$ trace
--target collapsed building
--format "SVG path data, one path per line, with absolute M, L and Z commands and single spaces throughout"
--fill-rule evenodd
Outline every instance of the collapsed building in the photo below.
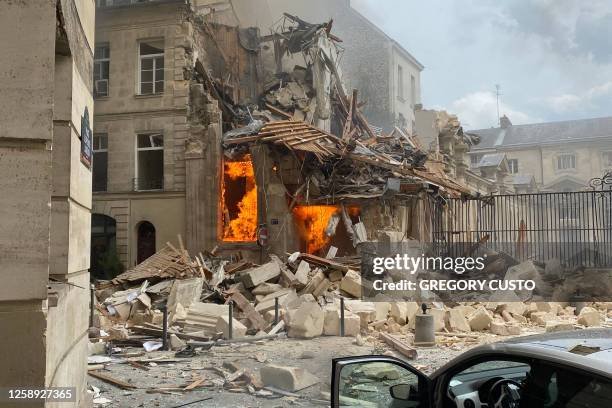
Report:
M 358 90 L 345 90 L 339 65 L 342 54 L 341 39 L 333 35 L 333 20 L 315 25 L 288 14 L 264 36 L 255 28 L 241 28 L 215 23 L 209 14 L 196 13 L 186 2 L 158 1 L 126 5 L 106 5 L 97 12 L 96 107 L 94 146 L 94 206 L 92 245 L 92 271 L 101 271 L 113 260 L 129 267 L 139 263 L 181 233 L 191 254 L 216 247 L 222 253 L 237 253 L 255 260 L 265 259 L 266 253 L 286 253 L 297 249 L 325 255 L 331 246 L 339 249 L 337 255 L 355 254 L 355 244 L 375 237 L 379 229 L 391 228 L 403 231 L 411 238 L 426 239 L 422 222 L 413 221 L 428 216 L 422 198 L 467 193 L 471 190 L 456 182 L 445 167 L 453 155 L 432 154 L 406 129 L 397 128 L 387 135 L 369 125 L 361 110 L 364 104 Z M 455 122 L 453 140 L 465 147 L 473 142 Z M 135 78 L 135 92 L 129 89 Z M 129 58 L 135 51 L 137 59 Z

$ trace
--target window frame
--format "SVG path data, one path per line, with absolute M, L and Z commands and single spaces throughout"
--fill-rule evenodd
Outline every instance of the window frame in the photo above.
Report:
M 135 148 L 135 161 L 134 176 L 135 182 L 133 186 L 133 190 L 137 192 L 146 191 L 164 191 L 164 180 L 165 176 L 164 165 L 164 152 L 165 138 L 163 132 L 159 131 L 152 131 L 150 132 L 140 132 L 136 133 L 136 137 L 134 138 Z M 162 150 L 162 175 L 161 180 L 162 184 L 161 188 L 157 189 L 142 188 L 138 188 L 138 180 L 140 180 L 138 169 L 139 169 L 139 151 L 154 151 L 157 150 Z M 151 147 L 139 147 L 138 142 L 139 136 L 160 136 L 162 139 L 162 146 L 152 146 L 153 144 L 151 140 Z
M 166 81 L 165 80 L 165 38 L 153 38 L 151 39 L 142 39 L 137 42 L 137 55 L 138 59 L 137 82 L 137 95 L 145 96 L 154 95 L 163 95 Z M 152 60 L 152 67 L 151 71 L 152 75 L 152 81 L 150 82 L 152 86 L 152 92 L 148 93 L 144 93 L 142 89 L 143 82 L 142 79 L 142 64 L 143 60 L 148 60 Z M 162 42 L 162 52 L 155 54 L 149 54 L 141 55 L 141 45 L 144 43 L 153 43 L 155 42 Z M 161 84 L 162 88 L 159 92 L 156 89 L 156 82 L 161 82 L 156 80 L 157 62 L 156 60 L 161 57 L 163 61 L 162 70 L 164 73 L 164 77 Z
M 555 154 L 555 170 L 558 172 L 569 172 L 577 170 L 577 158 L 575 153 L 569 152 L 563 152 Z M 567 157 L 569 161 L 570 167 L 561 167 L 561 165 L 565 157 Z
M 94 73 L 96 64 L 104 64 L 106 61 L 108 64 L 108 68 L 106 73 L 108 77 L 104 78 L 96 79 L 94 75 L 93 81 L 94 89 L 94 96 L 97 98 L 101 98 L 108 97 L 110 93 L 110 47 L 109 43 L 102 43 L 95 45 L 94 52 Z M 103 81 L 106 80 L 106 94 L 102 95 L 97 93 L 96 86 L 96 81 Z M 95 49 L 99 48 L 105 48 L 108 50 L 107 57 L 95 58 Z
M 510 158 L 512 159 L 507 159 L 509 172 L 511 174 L 518 174 L 519 172 L 519 160 L 516 158 Z
M 92 192 L 108 192 L 108 133 L 94 133 L 92 140 Z M 96 153 L 106 153 L 106 182 L 104 188 L 105 189 L 97 190 L 94 189 L 94 185 L 95 159 Z M 103 144 L 101 142 L 97 148 L 96 146 L 96 141 L 103 137 L 105 140 L 105 147 L 99 147 Z

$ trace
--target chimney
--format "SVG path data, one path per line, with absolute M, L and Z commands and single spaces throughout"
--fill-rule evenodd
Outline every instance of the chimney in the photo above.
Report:
M 509 118 L 505 115 L 503 115 L 500 119 L 500 127 L 503 129 L 509 128 L 512 124 Z

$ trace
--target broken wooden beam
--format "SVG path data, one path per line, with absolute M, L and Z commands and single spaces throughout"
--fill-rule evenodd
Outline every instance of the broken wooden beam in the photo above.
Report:
M 98 371 L 88 371 L 88 374 L 93 377 L 98 379 L 122 389 L 127 390 L 137 389 L 138 387 L 123 381 L 102 373 Z
M 381 332 L 379 335 L 380 339 L 389 345 L 394 349 L 406 357 L 410 359 L 417 359 L 417 351 L 404 342 L 393 336 L 387 333 Z

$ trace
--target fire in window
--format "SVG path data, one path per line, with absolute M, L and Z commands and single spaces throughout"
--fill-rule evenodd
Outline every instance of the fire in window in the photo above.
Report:
M 350 253 L 354 252 L 350 237 L 347 232 L 346 228 L 341 220 L 342 216 L 342 211 L 341 207 L 334 205 L 311 205 L 309 206 L 296 206 L 293 210 L 293 215 L 298 234 L 302 242 L 304 251 L 311 254 L 325 255 L 325 252 L 332 244 L 340 249 L 339 253 Z M 351 220 L 351 224 L 359 221 L 360 209 L 357 207 L 352 206 L 347 208 L 346 215 Z
M 222 195 L 221 199 L 222 209 L 222 240 L 228 242 L 251 242 L 256 240 L 257 236 L 257 189 L 253 167 L 250 155 L 245 155 L 239 159 L 230 161 L 226 160 L 224 166 L 222 185 Z

